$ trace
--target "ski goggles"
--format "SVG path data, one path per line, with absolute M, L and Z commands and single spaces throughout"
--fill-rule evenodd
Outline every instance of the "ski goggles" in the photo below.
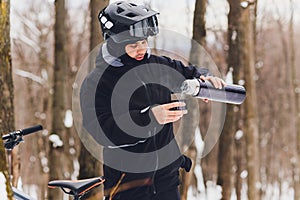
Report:
M 143 38 L 150 36 L 153 36 L 159 33 L 158 25 L 158 21 L 156 16 L 154 15 L 138 22 L 130 26 L 129 32 L 130 36 L 134 37 Z
M 153 36 L 159 33 L 157 17 L 155 16 L 151 16 L 136 23 L 129 26 L 129 30 L 127 30 L 117 34 L 113 34 L 109 36 L 117 43 L 126 42 L 130 42 L 134 43 L 139 40 L 148 38 L 149 36 Z

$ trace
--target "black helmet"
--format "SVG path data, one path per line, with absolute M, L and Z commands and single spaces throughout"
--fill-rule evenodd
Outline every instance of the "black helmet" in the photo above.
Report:
M 121 1 L 118 2 L 115 2 L 109 5 L 101 11 L 98 16 L 99 21 L 101 26 L 102 32 L 104 39 L 106 39 L 110 37 L 117 43 L 140 39 L 144 39 L 150 36 L 156 35 L 158 32 L 158 21 L 156 15 L 159 13 L 142 5 L 135 5 L 137 4 Z

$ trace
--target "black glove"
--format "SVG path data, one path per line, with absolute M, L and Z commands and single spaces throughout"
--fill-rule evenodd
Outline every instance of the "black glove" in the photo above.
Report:
M 192 166 L 192 160 L 188 157 L 184 155 L 182 155 L 183 163 L 182 161 L 181 168 L 184 168 L 186 172 L 189 172 Z

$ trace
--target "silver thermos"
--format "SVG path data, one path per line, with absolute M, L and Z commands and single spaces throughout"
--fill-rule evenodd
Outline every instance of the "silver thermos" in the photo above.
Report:
M 246 91 L 244 87 L 240 85 L 230 84 L 228 84 L 221 89 L 218 89 L 213 86 L 210 81 L 204 81 L 200 79 L 186 79 L 182 84 L 181 89 L 182 93 L 198 98 L 207 99 L 214 101 L 233 104 L 242 104 L 246 97 Z

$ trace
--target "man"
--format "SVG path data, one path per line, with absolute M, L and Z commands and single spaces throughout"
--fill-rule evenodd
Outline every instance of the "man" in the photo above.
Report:
M 167 57 L 152 55 L 148 46 L 148 37 L 159 33 L 157 17 L 158 13 L 144 6 L 120 1 L 111 4 L 99 13 L 99 19 L 105 43 L 101 46 L 96 61 L 96 67 L 85 79 L 81 87 L 81 107 L 83 118 L 83 125 L 98 143 L 103 144 L 104 174 L 106 180 L 104 184 L 106 199 L 123 200 L 179 200 L 180 196 L 178 191 L 179 179 L 179 168 L 184 167 L 188 172 L 191 167 L 191 160 L 182 154 L 174 138 L 173 123 L 181 119 L 187 112 L 183 101 L 171 102 L 171 94 L 179 90 L 182 82 L 186 79 L 198 78 L 211 81 L 215 87 L 222 88 L 225 84 L 223 80 L 208 75 L 208 70 L 190 66 L 184 66 L 181 62 Z M 91 123 L 95 117 L 100 128 L 95 128 L 96 125 Z

